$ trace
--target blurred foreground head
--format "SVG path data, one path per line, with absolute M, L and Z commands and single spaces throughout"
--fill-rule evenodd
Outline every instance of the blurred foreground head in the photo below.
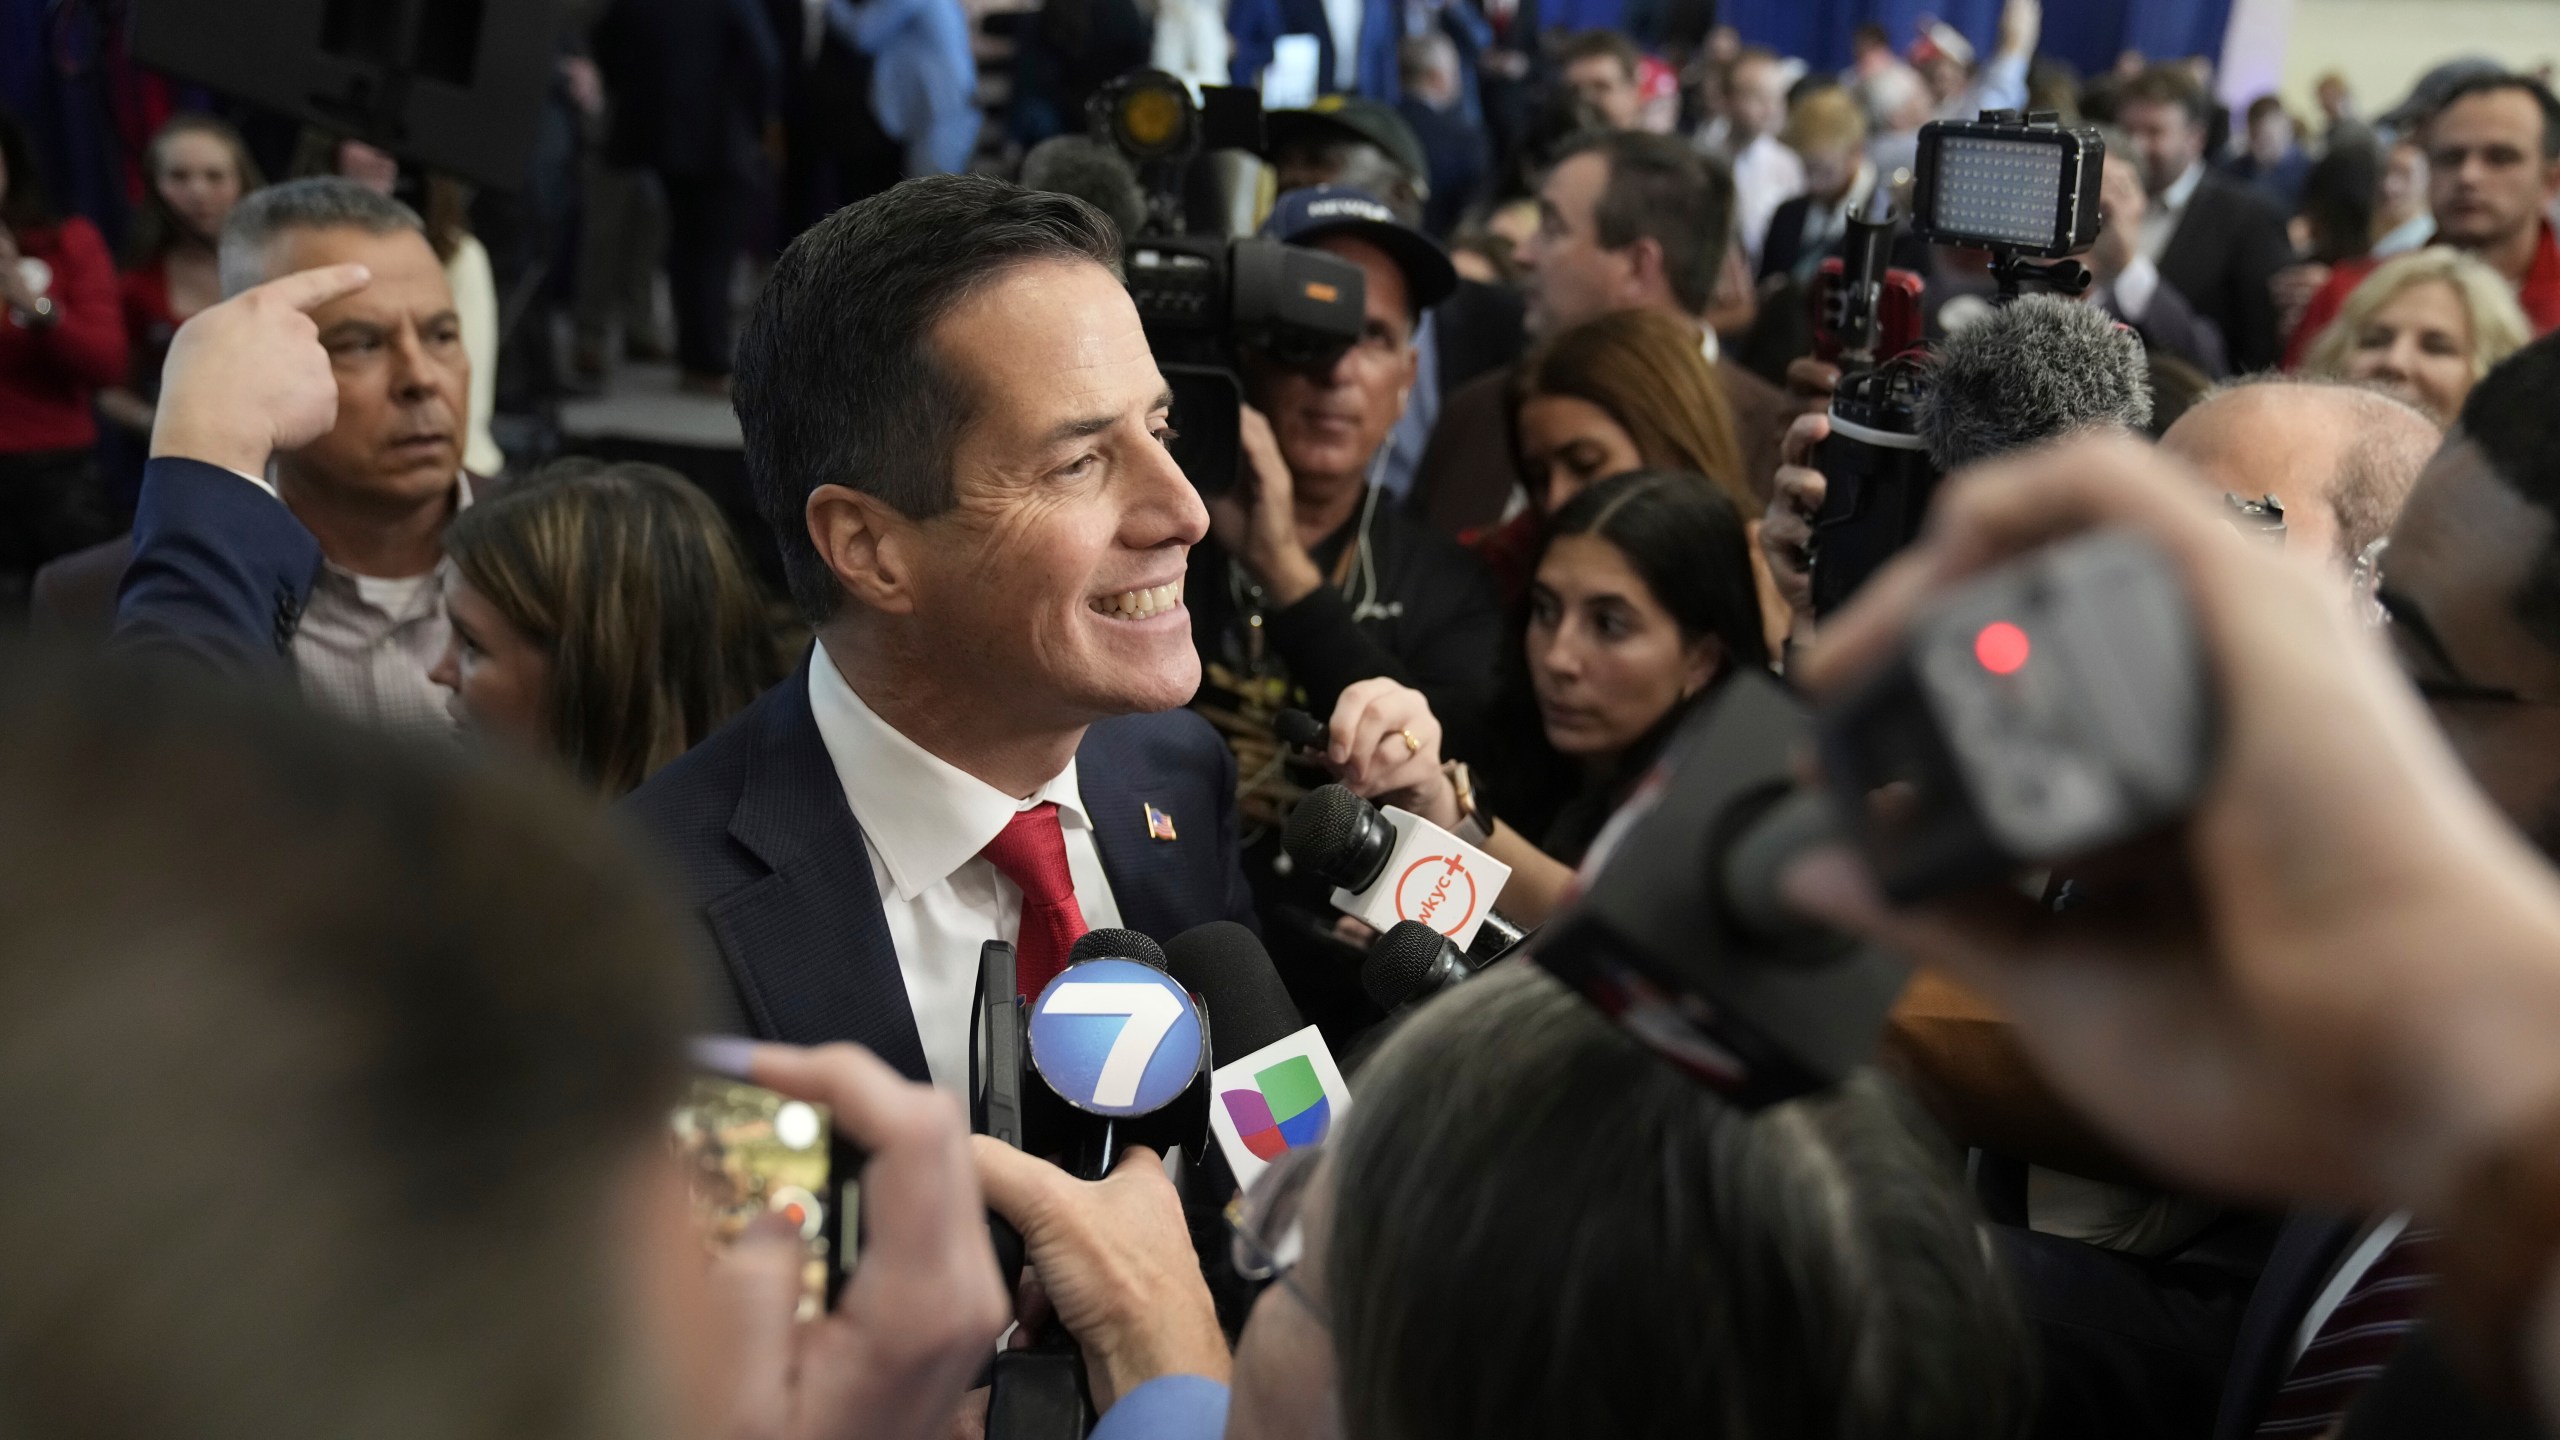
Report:
M 1259 1429 L 1297 1334 L 1328 1334 L 1348 1440 L 1749 1436 L 1987 1440 L 2015 1433 L 2024 1417 L 2025 1342 L 1950 1159 L 1920 1140 L 1911 1111 L 1870 1075 L 1830 1093 L 1754 1113 L 1739 1111 L 1642 1048 L 1543 971 L 1517 963 L 1496 968 L 1420 1009 L 1359 1073 L 1359 1107 L 1331 1144 L 1305 1219 L 1300 1292 L 1325 1312 L 1316 1331 L 1297 1295 L 1266 1292 L 1239 1347 L 1232 1435 L 1290 1432 Z
M 275 698 L 18 658 L 0 669 L 0 1276 L 0 1431 L 57 1436 L 566 1436 L 651 1434 L 659 1407 L 631 1385 L 641 1300 L 628 1293 L 634 1203 L 677 1079 L 688 994 L 657 906 L 587 802 L 529 776 L 473 771 L 454 756 L 358 732 Z

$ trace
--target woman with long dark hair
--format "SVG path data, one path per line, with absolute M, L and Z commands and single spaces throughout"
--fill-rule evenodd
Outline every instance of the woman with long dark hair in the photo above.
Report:
M 1503 898 L 1504 914 L 1523 925 L 1539 924 L 1561 900 L 1583 853 L 1700 697 L 1731 673 L 1769 664 L 1743 519 L 1732 501 L 1694 475 L 1654 471 L 1620 475 L 1582 490 L 1552 516 L 1530 587 L 1524 654 L 1541 730 L 1569 797 L 1534 841 L 1500 820 L 1475 794 L 1470 767 L 1441 760 L 1439 725 L 1419 691 L 1380 678 L 1346 688 L 1329 724 L 1329 759 L 1350 788 L 1464 834 L 1480 829 L 1482 849 L 1514 868 Z

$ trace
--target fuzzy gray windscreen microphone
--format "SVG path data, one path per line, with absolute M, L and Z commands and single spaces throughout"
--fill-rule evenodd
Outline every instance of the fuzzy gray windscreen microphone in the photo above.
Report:
M 1113 147 L 1082 135 L 1055 136 L 1032 147 L 1024 159 L 1020 182 L 1026 189 L 1070 195 L 1094 206 L 1114 222 L 1124 243 L 1136 237 L 1146 218 L 1146 198 L 1132 163 Z
M 1918 414 L 1920 435 L 1940 473 L 2089 428 L 2119 428 L 2138 433 L 2152 418 L 2148 363 L 2140 338 L 2097 307 L 2046 294 L 2021 298 L 1949 337 L 1938 348 Z

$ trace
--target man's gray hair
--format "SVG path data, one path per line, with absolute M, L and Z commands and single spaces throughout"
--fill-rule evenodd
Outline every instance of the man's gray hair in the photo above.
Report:
M 273 277 L 266 273 L 268 247 L 280 236 L 297 230 L 353 229 L 378 236 L 404 230 L 425 234 L 424 220 L 409 205 L 348 179 L 330 175 L 288 181 L 255 191 L 241 199 L 227 218 L 219 241 L 219 274 L 223 295 L 230 297 Z
M 2141 433 L 2153 417 L 2148 362 L 2141 339 L 2096 307 L 2048 295 L 2026 296 L 1953 334 L 1941 345 L 1919 411 L 1919 433 L 1941 473 L 2084 431 Z

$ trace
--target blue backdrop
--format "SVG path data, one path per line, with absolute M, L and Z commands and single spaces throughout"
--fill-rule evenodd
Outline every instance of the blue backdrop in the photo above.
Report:
M 1920 16 L 1933 14 L 1958 28 L 1986 55 L 1994 42 L 2003 0 L 1722 0 L 1719 18 L 1735 26 L 1744 40 L 1807 60 L 1818 69 L 1841 69 L 1850 61 L 1850 35 L 1857 25 L 1872 21 L 1883 26 L 1898 48 L 1908 48 Z M 2040 52 L 2067 60 L 2089 75 L 2111 68 L 2121 51 L 2131 48 L 2158 59 L 2206 53 L 2219 61 L 2232 0 L 2047 0 Z

